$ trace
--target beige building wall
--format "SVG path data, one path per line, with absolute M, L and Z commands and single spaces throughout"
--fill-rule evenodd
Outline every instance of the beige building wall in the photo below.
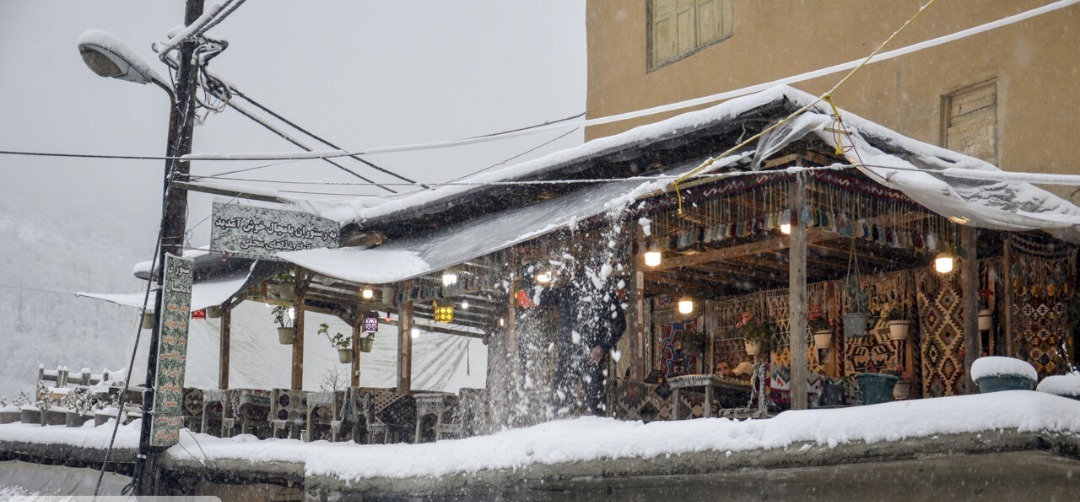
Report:
M 913 138 L 933 144 L 943 144 L 943 97 L 974 84 L 996 80 L 997 162 L 1004 170 L 1080 174 L 1074 151 L 1080 140 L 1080 9 L 1077 5 L 955 42 L 865 67 L 834 94 L 838 106 Z M 864 57 L 916 12 L 923 0 L 734 0 L 733 36 L 679 60 L 652 70 L 647 69 L 647 0 L 587 0 L 588 82 L 587 111 L 591 119 L 741 88 Z M 957 31 L 1050 3 L 1046 0 L 939 0 L 885 49 L 894 49 Z M 586 139 L 610 135 L 672 114 L 588 128 Z M 839 73 L 794 85 L 817 96 L 844 76 Z M 1059 188 L 1053 191 L 1067 196 L 1071 190 Z

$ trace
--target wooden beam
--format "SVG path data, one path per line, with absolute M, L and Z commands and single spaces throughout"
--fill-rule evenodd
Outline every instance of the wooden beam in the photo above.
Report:
M 231 308 L 221 307 L 222 312 L 220 320 L 219 341 L 219 370 L 218 389 L 228 389 L 229 385 L 231 336 Z
M 790 401 L 792 410 L 804 410 L 808 408 L 807 355 L 807 342 L 806 338 L 808 317 L 806 282 L 806 258 L 808 233 L 805 221 L 801 217 L 792 227 L 790 238 L 789 275 L 789 290 L 790 362 L 791 368 Z M 805 203 L 805 178 L 799 175 L 797 181 L 790 183 L 790 213 L 797 215 L 801 213 Z
M 961 285 L 962 305 L 962 322 L 964 338 L 965 358 L 964 357 L 965 373 L 964 380 L 965 394 L 974 394 L 979 393 L 971 377 L 971 367 L 973 363 L 981 354 L 981 337 L 978 330 L 978 268 L 976 242 L 976 228 L 969 226 L 963 225 L 959 227 L 960 233 L 960 247 L 966 252 L 967 256 L 959 261 Z
M 227 196 L 233 198 L 239 198 L 251 200 L 280 203 L 289 203 L 290 201 L 274 196 L 250 193 L 222 188 L 203 185 L 195 183 L 179 181 L 174 181 L 170 184 L 174 187 L 191 191 Z
M 411 390 L 412 348 L 411 328 L 413 327 L 413 300 L 405 300 L 399 308 L 398 339 L 398 377 L 397 392 L 405 394 L 409 394 Z M 411 281 L 408 281 L 400 286 L 405 290 L 411 289 Z

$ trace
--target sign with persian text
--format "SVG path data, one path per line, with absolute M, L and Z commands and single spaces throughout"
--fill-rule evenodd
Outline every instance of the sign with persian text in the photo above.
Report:
M 162 297 L 162 309 L 158 331 L 158 346 L 150 445 L 166 447 L 177 444 L 182 423 L 182 409 L 183 395 L 194 261 L 165 253 L 164 283 Z
M 226 251 L 235 256 L 251 258 L 275 259 L 276 252 L 323 248 L 336 248 L 339 244 L 339 224 L 334 221 L 307 213 L 265 207 L 218 203 L 213 203 L 212 213 L 211 250 Z

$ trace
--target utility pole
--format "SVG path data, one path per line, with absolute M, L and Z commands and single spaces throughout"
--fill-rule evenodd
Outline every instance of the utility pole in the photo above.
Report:
M 172 182 L 185 178 L 189 171 L 189 163 L 177 158 L 191 152 L 196 105 L 195 97 L 199 67 L 194 63 L 193 58 L 198 42 L 193 39 L 182 42 L 179 47 L 178 74 L 170 116 L 163 188 L 163 214 L 161 222 L 160 249 L 154 275 L 157 285 L 155 296 L 154 324 L 150 342 L 143 403 L 143 414 L 138 455 L 134 473 L 134 494 L 138 496 L 163 494 L 163 488 L 158 482 L 158 461 L 165 448 L 150 446 L 151 430 L 158 352 L 161 333 L 161 321 L 163 302 L 165 252 L 181 256 L 186 224 L 187 202 L 187 190 L 173 186 Z M 202 15 L 204 0 L 186 0 L 184 26 L 190 25 Z

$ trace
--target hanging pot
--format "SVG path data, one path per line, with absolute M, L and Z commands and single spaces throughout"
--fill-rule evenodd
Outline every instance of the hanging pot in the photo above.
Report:
M 905 340 L 908 336 L 911 321 L 907 320 L 890 320 L 888 324 L 891 340 Z
M 286 283 L 273 283 L 268 286 L 268 295 L 272 299 L 289 302 L 295 300 L 296 296 L 296 292 L 295 283 L 288 282 Z
M 755 356 L 759 354 L 761 347 L 761 343 L 756 341 L 745 341 L 744 343 L 746 351 L 748 355 Z
M 991 331 L 993 324 L 993 311 L 989 309 L 983 309 L 979 310 L 978 317 L 978 331 Z
M 375 338 L 373 335 L 368 335 L 370 336 L 360 338 L 360 348 L 361 352 L 367 353 L 372 351 Z
M 141 325 L 142 329 L 153 329 L 154 323 L 154 312 L 145 312 L 142 314 L 142 318 Z
M 222 317 L 222 307 L 214 305 L 216 306 L 211 306 L 206 308 L 206 317 L 215 319 Z
M 832 335 L 831 331 L 826 330 L 813 333 L 815 348 L 818 349 L 827 349 L 831 347 L 832 339 Z
M 843 315 L 843 328 L 845 336 L 849 338 L 862 337 L 866 335 L 866 326 L 867 314 L 864 312 L 851 312 Z
M 294 343 L 295 339 L 296 331 L 294 327 L 278 327 L 279 340 L 280 344 L 287 345 Z
M 352 363 L 354 358 L 352 349 L 338 349 L 339 359 L 340 363 Z

